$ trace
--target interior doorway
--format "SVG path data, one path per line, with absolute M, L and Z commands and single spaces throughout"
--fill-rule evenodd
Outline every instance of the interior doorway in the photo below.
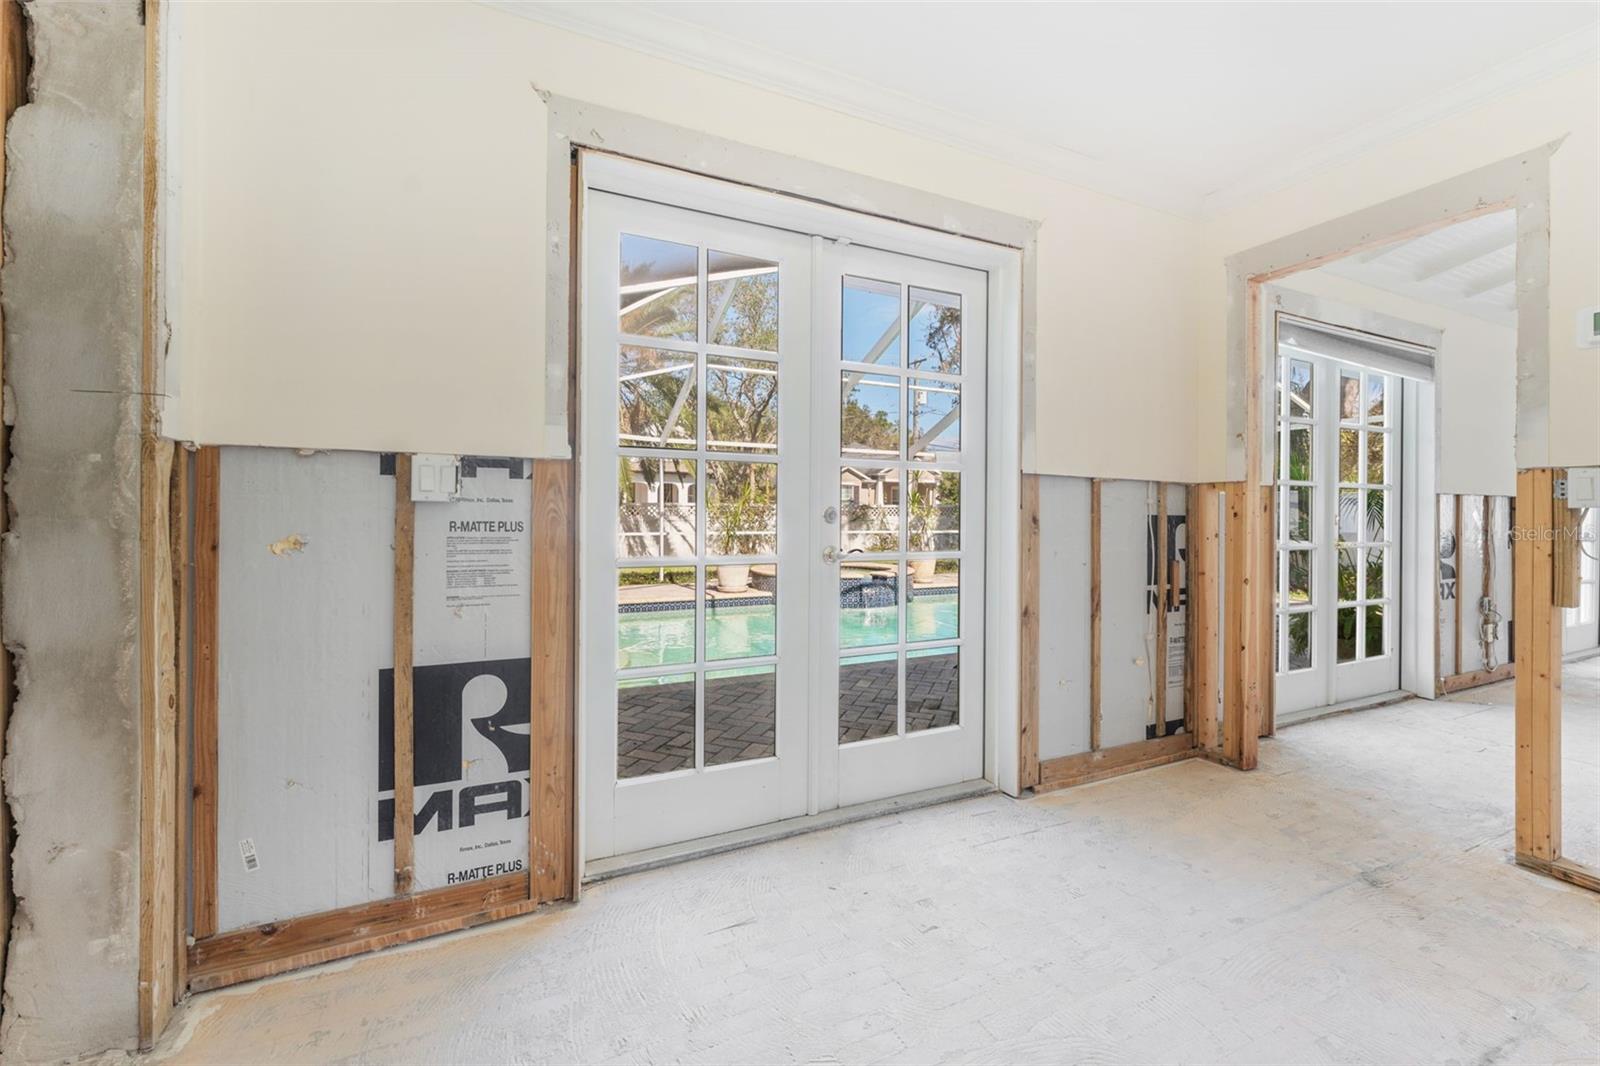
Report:
M 584 859 L 607 859 L 984 777 L 989 273 L 966 264 L 841 241 L 640 197 L 590 189 L 585 202 L 579 530 L 583 556 L 580 628 Z

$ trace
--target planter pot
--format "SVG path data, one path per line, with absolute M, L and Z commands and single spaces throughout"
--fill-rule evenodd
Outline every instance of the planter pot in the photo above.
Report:
M 718 589 L 722 592 L 743 592 L 749 588 L 750 564 L 720 564 L 717 568 Z
M 937 564 L 937 560 L 931 559 L 918 559 L 910 562 L 911 571 L 914 584 L 925 584 L 933 578 Z

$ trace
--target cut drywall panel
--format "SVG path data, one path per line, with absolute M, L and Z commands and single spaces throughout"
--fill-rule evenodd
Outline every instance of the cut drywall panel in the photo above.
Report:
M 392 845 L 374 846 L 377 799 L 380 673 L 392 667 L 394 482 L 381 473 L 378 455 L 352 452 L 301 455 L 287 450 L 225 448 L 221 456 L 218 562 L 218 865 L 219 929 L 226 930 L 365 902 L 392 894 Z
M 529 460 L 464 457 L 461 461 L 458 495 L 453 501 L 415 503 L 414 669 L 415 888 L 423 890 L 524 870 L 528 853 L 531 674 L 530 642 L 531 488 Z M 393 787 L 392 692 L 384 702 L 379 742 L 382 800 L 378 837 L 371 843 L 374 862 L 392 851 Z
M 1040 476 L 1040 546 L 1039 757 L 1047 759 L 1089 751 L 1090 677 L 1090 481 L 1083 478 Z
M 1101 696 L 1101 746 L 1107 748 L 1142 741 L 1156 735 L 1156 687 L 1166 682 L 1168 732 L 1181 731 L 1184 705 L 1183 610 L 1186 600 L 1186 524 L 1183 517 L 1185 491 L 1180 485 L 1168 489 L 1169 529 L 1166 567 L 1181 583 L 1176 595 L 1168 599 L 1168 648 L 1158 648 L 1155 571 L 1158 506 L 1157 485 L 1151 482 L 1103 481 L 1101 489 L 1101 607 L 1102 629 Z

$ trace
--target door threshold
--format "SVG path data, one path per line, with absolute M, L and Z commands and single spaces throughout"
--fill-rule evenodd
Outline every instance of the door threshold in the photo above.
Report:
M 1274 725 L 1279 728 L 1301 724 L 1336 715 L 1375 708 L 1419 697 L 1413 693 L 1402 690 L 1394 690 L 1389 692 L 1360 698 L 1340 703 L 1283 714 L 1276 717 Z
M 621 876 L 727 852 L 868 819 L 973 797 L 996 791 L 996 785 L 986 780 L 975 780 L 878 800 L 697 839 L 588 862 L 584 867 L 582 883 L 590 884 Z

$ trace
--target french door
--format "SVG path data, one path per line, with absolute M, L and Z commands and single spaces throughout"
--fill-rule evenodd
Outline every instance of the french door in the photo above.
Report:
M 985 273 L 593 190 L 586 206 L 580 469 L 580 704 L 584 734 L 584 855 L 590 861 L 786 819 L 842 805 L 982 777 L 982 551 Z
M 1563 609 L 1564 634 L 1563 649 L 1565 653 L 1580 653 L 1600 646 L 1600 511 L 1588 509 L 1580 525 L 1580 592 L 1578 605 Z
M 1301 351 L 1280 356 L 1278 373 L 1276 641 L 1276 709 L 1281 715 L 1397 690 L 1399 686 L 1400 482 L 1401 384 L 1399 377 Z

